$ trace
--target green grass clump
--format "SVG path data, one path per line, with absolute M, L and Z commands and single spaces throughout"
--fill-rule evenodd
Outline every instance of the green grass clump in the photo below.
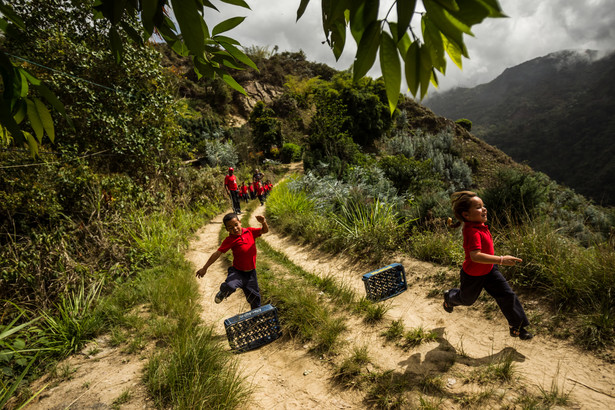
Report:
M 351 355 L 344 360 L 335 370 L 333 376 L 334 380 L 346 387 L 360 387 L 365 378 L 363 371 L 364 366 L 370 362 L 369 352 L 367 346 L 361 347 L 354 347 Z
M 145 376 L 148 389 L 158 406 L 163 407 L 192 409 L 203 408 L 235 408 L 246 401 L 249 393 L 244 380 L 240 377 L 234 360 L 231 354 L 222 347 L 216 338 L 212 328 L 202 326 L 195 329 L 191 326 L 181 326 L 170 341 L 169 348 L 155 355 L 147 365 Z
M 390 326 L 384 331 L 380 334 L 388 341 L 395 341 L 400 339 L 403 337 L 405 329 L 402 319 L 399 319 L 392 322 Z
M 419 346 L 419 345 L 433 341 L 437 341 L 439 336 L 437 332 L 433 331 L 428 331 L 421 327 L 417 327 L 409 330 L 403 335 L 402 346 L 407 348 Z

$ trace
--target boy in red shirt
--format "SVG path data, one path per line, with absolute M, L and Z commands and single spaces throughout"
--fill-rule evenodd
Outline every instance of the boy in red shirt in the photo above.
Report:
M 245 182 L 244 182 L 240 188 L 240 193 L 241 199 L 245 200 L 246 204 L 247 203 L 249 202 L 248 189 Z
M 228 195 L 231 197 L 233 210 L 236 214 L 241 214 L 239 192 L 239 188 L 237 182 L 236 176 L 234 174 L 234 170 L 231 166 L 228 170 L 228 175 L 225 176 L 224 185 Z
M 252 309 L 260 308 L 261 300 L 260 291 L 258 285 L 255 267 L 257 251 L 254 240 L 270 230 L 264 216 L 255 216 L 262 228 L 243 228 L 236 214 L 230 213 L 224 216 L 223 221 L 225 227 L 229 233 L 228 237 L 224 239 L 218 250 L 213 253 L 203 267 L 196 272 L 196 276 L 200 278 L 206 274 L 209 267 L 224 253 L 231 249 L 233 253 L 233 264 L 228 269 L 227 279 L 220 286 L 220 290 L 215 297 L 215 303 L 220 303 L 239 288 L 243 290 L 246 298 Z

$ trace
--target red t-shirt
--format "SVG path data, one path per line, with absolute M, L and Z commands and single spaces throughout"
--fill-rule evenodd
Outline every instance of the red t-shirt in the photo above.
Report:
M 248 187 L 248 189 L 250 192 L 254 192 L 254 188 L 252 184 L 251 183 Z
M 493 255 L 494 253 L 493 239 L 487 226 L 482 223 L 470 222 L 465 222 L 462 230 L 463 238 L 463 245 L 465 253 L 465 260 L 463 264 L 463 269 L 468 275 L 475 276 L 480 276 L 485 275 L 491 271 L 493 267 L 493 264 L 485 264 L 473 262 L 470 256 L 470 252 L 478 250 L 482 253 Z
M 238 186 L 236 180 L 236 176 L 234 175 L 226 175 L 225 178 L 224 183 L 228 188 L 230 191 L 234 191 L 238 189 Z
M 218 250 L 219 252 L 225 253 L 230 249 L 232 249 L 233 255 L 233 266 L 237 269 L 243 271 L 250 271 L 255 269 L 257 251 L 255 244 L 255 239 L 261 236 L 261 228 L 255 228 L 249 227 L 247 228 L 242 228 L 241 234 L 237 235 L 230 235 L 224 239 Z
M 241 188 L 241 191 L 240 191 L 242 195 L 247 193 L 248 189 L 247 186 L 243 185 Z

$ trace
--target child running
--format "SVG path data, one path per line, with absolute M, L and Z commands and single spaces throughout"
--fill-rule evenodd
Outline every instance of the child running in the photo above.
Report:
M 510 328 L 510 335 L 525 340 L 530 340 L 533 336 L 526 328 L 529 323 L 523 308 L 514 292 L 498 269 L 498 265 L 513 266 L 522 260 L 516 257 L 508 255 L 495 257 L 492 237 L 488 228 L 485 224 L 487 220 L 487 210 L 481 199 L 476 193 L 469 191 L 461 191 L 453 194 L 451 198 L 454 215 L 459 222 L 452 226 L 457 227 L 463 223 L 463 247 L 465 251 L 465 259 L 460 274 L 460 287 L 445 292 L 443 306 L 446 312 L 453 312 L 454 307 L 459 305 L 470 306 L 475 302 L 484 288 L 496 301 L 500 309 L 506 318 Z
M 270 230 L 264 216 L 255 216 L 262 228 L 243 228 L 236 213 L 229 213 L 223 217 L 223 223 L 229 234 L 223 241 L 218 250 L 213 253 L 203 267 L 196 272 L 196 277 L 201 278 L 206 274 L 209 267 L 224 253 L 231 249 L 233 253 L 233 264 L 228 269 L 227 279 L 220 285 L 220 289 L 213 300 L 218 304 L 238 289 L 242 289 L 246 298 L 252 309 L 260 308 L 261 302 L 260 291 L 258 285 L 255 267 L 257 251 L 254 240 Z

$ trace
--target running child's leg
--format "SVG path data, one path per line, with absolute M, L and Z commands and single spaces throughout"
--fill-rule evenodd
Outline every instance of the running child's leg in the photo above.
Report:
M 251 309 L 255 309 L 261 306 L 261 298 L 260 291 L 257 280 L 256 270 L 254 270 L 249 273 L 248 279 L 244 287 L 242 287 L 246 298 L 251 307 Z
M 484 286 L 485 290 L 494 298 L 508 322 L 510 327 L 518 329 L 529 326 L 529 321 L 521 304 L 517 296 L 496 266 L 494 266 L 493 270 L 486 276 L 486 280 Z
M 479 296 L 483 288 L 484 282 L 484 276 L 473 276 L 469 275 L 462 270 L 460 272 L 460 287 L 449 290 L 445 302 L 452 307 L 460 305 L 469 306 L 475 302 Z
M 220 286 L 221 299 L 224 299 L 236 291 L 236 289 L 241 288 L 244 284 L 244 279 L 242 274 L 232 266 L 228 268 L 228 274 L 226 280 Z

